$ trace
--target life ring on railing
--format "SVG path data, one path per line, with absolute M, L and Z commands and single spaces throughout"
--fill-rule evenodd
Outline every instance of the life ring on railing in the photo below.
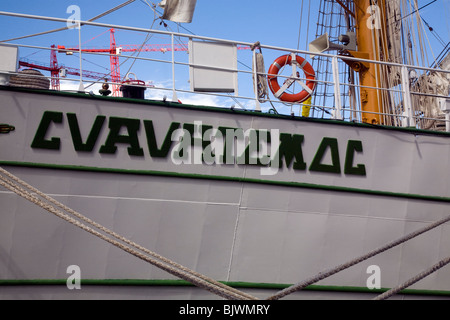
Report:
M 294 54 L 290 54 L 281 56 L 275 60 L 268 70 L 268 82 L 270 89 L 276 98 L 286 102 L 295 102 L 299 103 L 304 101 L 311 96 L 316 86 L 314 69 L 312 67 L 304 58 Z M 285 81 L 282 87 L 278 84 L 278 73 L 283 66 L 288 64 L 293 66 L 292 76 Z M 303 89 L 300 93 L 292 94 L 286 93 L 286 90 L 295 82 L 299 83 Z M 297 70 L 297 66 L 301 68 L 303 71 L 307 80 L 306 83 L 300 81 Z M 294 62 L 292 61 L 295 56 Z

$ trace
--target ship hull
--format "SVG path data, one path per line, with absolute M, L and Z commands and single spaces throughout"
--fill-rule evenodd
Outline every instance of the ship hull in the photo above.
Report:
M 0 163 L 2 167 L 63 204 L 150 250 L 219 281 L 240 285 L 243 291 L 265 298 L 278 290 L 362 255 L 447 216 L 450 193 L 448 182 L 450 146 L 448 134 L 354 124 L 328 120 L 316 120 L 160 102 L 2 88 L 0 92 L 1 122 L 14 126 L 15 130 L 0 137 Z M 0 226 L 0 277 L 2 281 L 2 298 L 187 299 L 218 299 L 215 294 L 176 281 L 176 277 L 55 216 L 6 189 L 1 189 L 0 196 L 2 211 Z M 450 241 L 448 223 L 318 282 L 308 290 L 291 295 L 286 299 L 331 298 L 371 298 L 384 289 L 395 287 L 444 258 Z M 410 292 L 429 297 L 450 297 L 450 270 L 444 268 L 411 286 Z M 219 158 L 221 147 L 226 152 L 226 142 L 211 152 L 212 141 L 205 132 L 222 133 L 223 142 L 234 141 L 240 137 L 227 139 L 227 129 L 248 135 L 243 149 Z M 71 277 L 70 266 L 80 267 L 81 289 L 70 289 L 66 281 Z M 259 136 L 257 154 L 252 156 L 251 132 Z M 377 283 L 372 276 L 379 276 L 381 290 L 370 288 Z M 371 266 L 378 266 L 379 274 L 371 274 Z

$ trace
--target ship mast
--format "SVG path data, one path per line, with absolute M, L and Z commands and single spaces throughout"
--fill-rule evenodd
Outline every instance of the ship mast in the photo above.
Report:
M 358 118 L 363 122 L 377 125 L 386 123 L 386 119 L 382 114 L 387 112 L 389 108 L 389 100 L 384 90 L 379 90 L 388 87 L 389 71 L 383 66 L 378 64 L 346 59 L 343 57 L 348 56 L 360 59 L 379 61 L 387 61 L 389 56 L 387 16 L 386 0 L 332 0 L 331 3 L 337 4 L 344 10 L 347 17 L 347 31 L 356 35 L 356 47 L 348 46 L 341 50 L 342 59 L 354 72 L 358 73 L 359 79 L 360 115 Z M 353 74 L 350 72 L 350 78 L 353 79 Z M 353 108 L 357 107 L 352 102 Z M 319 49 L 324 49 L 321 45 Z M 355 90 L 349 89 L 354 93 Z M 353 100 L 355 97 L 352 93 Z
M 353 57 L 371 60 L 382 61 L 387 56 L 386 52 L 387 46 L 384 34 L 382 30 L 386 30 L 386 19 L 385 0 L 354 0 L 354 15 L 356 31 L 357 45 L 357 51 L 351 51 L 349 52 Z M 373 88 L 382 88 L 383 84 L 381 70 L 381 66 L 377 64 L 372 64 L 365 63 L 361 64 L 351 64 L 352 68 L 359 73 L 359 78 L 361 87 L 360 92 L 360 97 L 362 114 L 361 118 L 364 123 L 377 124 L 385 123 L 380 115 L 384 109 L 382 105 L 382 91 Z

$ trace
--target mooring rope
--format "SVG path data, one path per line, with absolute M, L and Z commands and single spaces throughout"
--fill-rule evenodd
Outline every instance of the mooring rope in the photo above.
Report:
M 446 265 L 450 263 L 450 257 L 446 257 L 448 258 L 443 259 L 428 269 L 419 274 L 400 285 L 387 291 L 384 293 L 374 298 L 373 300 L 383 300 L 387 299 L 392 296 L 404 289 L 410 286 L 426 277 L 431 274 L 437 271 Z
M 253 296 L 245 293 L 198 273 L 168 259 L 145 248 L 123 237 L 77 212 L 52 198 L 0 167 L 0 185 L 13 192 L 53 214 L 78 227 L 127 252 L 167 272 L 226 299 L 237 300 L 258 300 Z M 450 221 L 450 215 L 427 226 L 389 243 L 368 253 L 336 267 L 320 273 L 299 283 L 287 288 L 266 299 L 268 300 L 276 300 L 301 289 L 350 267 L 433 229 L 449 221 Z M 417 282 L 450 263 L 450 257 L 449 257 L 438 262 L 438 263 L 402 284 L 374 298 L 374 300 L 382 300 L 386 299 Z M 71 217 L 67 214 L 55 208 L 53 205 L 57 206 L 72 215 L 117 239 L 117 240 L 112 239 L 75 219 Z M 119 240 L 129 245 L 150 255 L 150 257 L 118 241 Z M 37 195 L 53 204 L 46 203 L 37 197 Z M 25 187 L 28 191 L 21 187 Z
M 0 172 L 6 176 L 0 175 L 0 185 L 68 222 L 135 256 L 167 272 L 224 298 L 232 300 L 257 300 L 257 298 L 245 293 L 198 273 L 168 259 L 145 248 L 123 237 L 77 212 L 69 208 L 63 204 L 52 198 L 0 167 Z M 117 239 L 112 239 L 75 219 L 60 210 L 56 209 L 53 205 L 57 206 L 72 215 Z M 22 186 L 51 203 L 54 205 L 46 203 L 28 191 L 21 187 Z M 142 251 L 151 256 L 145 255 L 122 243 L 118 241 L 119 240 L 133 247 Z
M 370 252 L 338 266 L 321 272 L 314 276 L 303 281 L 293 285 L 280 291 L 274 295 L 267 298 L 267 300 L 277 300 L 287 295 L 292 293 L 303 289 L 310 285 L 333 275 L 348 268 L 368 259 L 376 255 L 392 248 L 413 238 L 418 236 L 439 226 L 449 221 L 450 221 L 450 216 L 449 216 L 427 226 L 391 242 Z

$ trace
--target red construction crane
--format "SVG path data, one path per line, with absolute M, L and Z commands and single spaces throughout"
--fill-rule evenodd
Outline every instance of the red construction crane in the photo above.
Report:
M 80 76 L 80 70 L 75 68 L 61 66 L 58 64 L 56 52 L 56 46 L 52 45 L 53 50 L 51 50 L 50 64 L 43 63 L 29 60 L 25 59 L 20 59 L 19 66 L 48 71 L 51 73 L 51 89 L 60 91 L 60 73 L 70 74 L 71 75 Z M 83 70 L 83 76 L 90 78 L 97 79 L 104 79 L 109 81 L 111 77 L 109 75 L 91 71 Z
M 80 50 L 83 52 L 102 53 L 110 53 L 111 82 L 113 83 L 112 87 L 112 91 L 114 96 L 120 96 L 120 84 L 122 80 L 121 78 L 120 71 L 119 55 L 123 52 L 133 52 L 137 51 L 144 52 L 154 52 L 158 51 L 163 52 L 172 51 L 172 45 L 155 45 L 151 44 L 143 45 L 123 45 L 117 46 L 115 38 L 115 29 L 111 28 L 113 29 L 109 29 L 110 33 L 110 48 L 100 49 L 92 49 L 88 48 Z M 66 48 L 65 46 L 57 45 L 58 53 L 74 54 L 74 52 L 78 52 L 80 48 Z M 174 51 L 187 51 L 187 48 L 183 45 L 176 44 L 178 45 L 174 45 Z
M 123 52 L 165 52 L 172 51 L 172 44 L 155 44 L 133 45 L 123 45 L 117 46 L 115 38 L 115 29 L 109 29 L 110 33 L 110 49 L 82 49 L 81 52 L 104 53 L 109 53 L 110 55 L 111 78 L 113 83 L 112 90 L 114 96 L 120 96 L 120 92 L 119 88 L 122 80 L 120 74 L 119 55 Z M 58 45 L 58 52 L 69 54 L 79 51 L 79 48 L 68 48 Z M 173 44 L 173 51 L 188 51 L 188 47 L 187 44 Z M 240 46 L 237 49 L 250 49 L 250 47 Z

